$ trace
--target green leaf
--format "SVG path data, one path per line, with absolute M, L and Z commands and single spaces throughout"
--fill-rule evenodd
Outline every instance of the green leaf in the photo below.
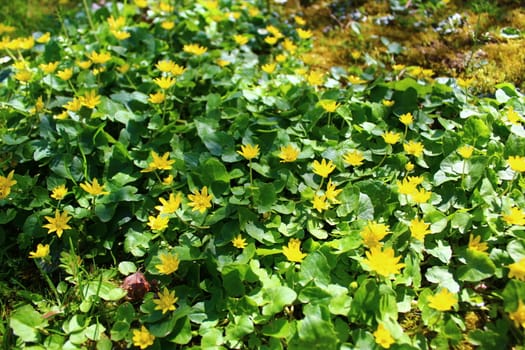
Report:
M 465 258 L 465 265 L 458 267 L 457 271 L 458 279 L 461 281 L 477 282 L 490 277 L 494 275 L 496 268 L 495 264 L 492 261 L 487 253 L 480 252 L 476 250 L 472 249 L 466 249 Z
M 297 323 L 297 329 L 300 340 L 311 347 L 322 349 L 335 349 L 338 342 L 338 338 L 333 324 L 330 320 L 330 314 L 326 306 L 308 304 L 304 306 L 303 311 L 305 317 Z
M 93 324 L 86 328 L 85 333 L 86 337 L 91 340 L 96 341 L 100 340 L 102 335 L 106 328 L 101 324 L 99 323 L 95 323 L 97 324 Z
M 119 263 L 118 268 L 119 271 L 122 275 L 127 276 L 137 271 L 137 267 L 136 266 L 133 262 L 127 261 L 123 261 Z
M 252 320 L 250 316 L 246 315 L 241 315 L 237 316 L 234 316 L 233 320 L 226 328 L 226 340 L 237 341 L 244 337 L 245 335 L 250 334 L 254 331 L 254 325 Z
M 324 254 L 317 250 L 312 253 L 308 254 L 301 264 L 301 269 L 298 275 L 299 281 L 303 285 L 305 285 L 311 281 L 313 281 L 316 283 L 327 285 L 330 283 L 330 274 L 331 268 L 328 263 L 328 261 Z
M 292 329 L 291 324 L 289 321 L 283 318 L 279 318 L 272 321 L 266 325 L 262 329 L 262 333 L 267 336 L 275 338 L 288 338 L 291 334 Z
M 14 334 L 19 337 L 22 341 L 27 343 L 32 342 L 40 342 L 40 334 L 44 331 L 48 324 L 47 320 L 30 305 L 25 305 L 18 308 L 11 314 L 9 321 L 9 325 L 13 331 Z
M 276 243 L 275 238 L 270 232 L 265 231 L 265 228 L 252 222 L 247 222 L 244 228 L 246 231 L 251 237 L 264 244 L 272 243 Z
M 479 118 L 471 117 L 466 120 L 464 127 L 464 141 L 469 144 L 473 145 L 480 148 L 485 146 L 489 139 L 491 134 L 491 131 L 486 122 Z
M 140 232 L 130 229 L 125 235 L 124 246 L 124 250 L 129 253 L 137 257 L 141 257 L 145 255 L 149 248 L 149 243 L 152 237 L 151 233 L 144 232 Z
M 262 314 L 266 316 L 271 316 L 281 312 L 286 305 L 291 305 L 295 301 L 297 297 L 297 293 L 293 290 L 287 287 L 283 286 L 276 287 L 263 289 L 264 300 L 266 304 L 262 309 Z
M 257 209 L 259 213 L 264 213 L 270 211 L 277 200 L 277 196 L 275 188 L 272 183 L 258 183 L 257 187 L 254 191 L 254 198 Z
M 460 289 L 459 285 L 454 279 L 453 275 L 449 272 L 447 267 L 439 266 L 433 266 L 429 268 L 425 274 L 425 278 L 432 283 L 437 283 L 440 287 L 447 288 L 450 292 L 454 293 L 458 293 Z

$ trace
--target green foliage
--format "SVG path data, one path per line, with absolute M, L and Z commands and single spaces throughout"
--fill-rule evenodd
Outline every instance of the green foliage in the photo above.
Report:
M 320 76 L 301 59 L 313 45 L 302 25 L 284 25 L 256 1 L 149 3 L 147 10 L 136 3 L 111 3 L 78 12 L 74 22 L 65 18 L 62 30 L 43 40 L 4 37 L 0 47 L 10 59 L 2 65 L 0 116 L 0 261 L 7 270 L 1 292 L 9 296 L 2 304 L 9 311 L 0 327 L 3 344 L 12 348 L 214 348 L 391 348 L 406 349 L 447 348 L 464 345 L 491 348 L 495 344 L 524 346 L 522 333 L 525 322 L 525 203 L 524 96 L 510 84 L 499 85 L 494 98 L 479 98 L 453 78 L 432 79 L 419 66 L 388 73 L 372 62 L 365 72 L 334 69 Z M 277 44 L 268 43 L 268 36 L 276 36 Z

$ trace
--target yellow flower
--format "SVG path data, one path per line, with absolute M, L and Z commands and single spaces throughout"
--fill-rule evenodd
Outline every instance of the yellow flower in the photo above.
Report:
M 149 216 L 147 225 L 149 226 L 151 230 L 158 231 L 163 231 L 168 227 L 169 219 L 168 217 L 164 216 L 161 214 L 157 215 L 159 216 Z
M 13 179 L 14 174 L 14 170 L 12 170 L 8 175 L 7 177 L 3 176 L 0 176 L 0 200 L 3 199 L 7 198 L 7 197 L 11 192 L 11 187 L 17 183 L 17 181 Z
M 396 144 L 399 140 L 401 136 L 401 134 L 390 131 L 383 133 L 382 136 L 385 142 L 386 143 L 391 145 Z
M 259 154 L 259 145 L 254 146 L 250 144 L 246 145 L 242 145 L 241 147 L 241 151 L 236 151 L 241 155 L 246 159 L 249 160 L 256 158 Z
M 407 126 L 412 124 L 414 120 L 413 116 L 410 112 L 408 113 L 402 114 L 399 118 L 400 122 L 405 125 Z
M 515 278 L 522 281 L 525 281 L 525 258 L 521 258 L 519 262 L 516 262 L 509 265 L 509 272 L 508 277 L 511 278 Z
M 286 163 L 289 162 L 294 162 L 298 157 L 300 153 L 300 151 L 290 144 L 286 145 L 288 146 L 282 146 L 280 150 L 279 157 L 281 160 L 280 162 Z
M 159 91 L 154 94 L 150 94 L 149 97 L 148 101 L 154 104 L 159 104 L 165 101 L 165 94 L 161 91 Z
M 301 26 L 307 25 L 306 24 L 306 22 L 302 17 L 298 16 L 294 16 L 294 19 L 295 23 Z
M 460 77 L 456 79 L 456 81 L 457 85 L 462 88 L 467 88 L 471 86 L 474 81 L 474 78 L 464 79 Z
M 283 54 L 280 54 L 276 56 L 275 59 L 277 62 L 281 63 L 285 61 L 286 61 L 287 57 L 287 56 Z
M 350 57 L 351 55 L 353 59 L 356 60 L 360 58 L 361 58 L 361 51 L 353 50 L 350 53 Z
M 246 45 L 244 44 L 248 43 L 249 39 L 247 36 L 240 34 L 233 36 L 234 41 L 239 45 Z
M 304 40 L 311 38 L 313 36 L 313 32 L 309 30 L 304 30 L 300 28 L 298 28 L 297 31 L 297 33 L 300 39 L 306 39 Z
M 384 100 L 386 99 L 382 100 L 382 104 L 386 107 L 392 107 L 395 103 L 395 101 L 391 100 Z
M 358 166 L 363 164 L 364 158 L 363 154 L 361 151 L 357 150 L 353 150 L 346 153 L 343 158 L 344 162 L 352 166 Z
M 472 234 L 470 234 L 469 239 L 468 245 L 468 249 L 474 250 L 483 253 L 487 251 L 488 250 L 488 246 L 486 242 L 481 242 L 481 237 L 479 236 L 475 236 Z
M 180 262 L 180 261 L 177 255 L 162 253 L 159 256 L 161 263 L 154 266 L 159 272 L 159 273 L 167 275 L 171 274 L 178 270 Z
M 68 110 L 66 110 L 62 111 L 62 112 L 58 114 L 53 116 L 54 119 L 63 120 L 68 119 L 69 115 L 67 111 Z
M 158 293 L 158 299 L 154 299 L 153 302 L 157 305 L 154 310 L 161 310 L 163 314 L 164 314 L 169 311 L 175 311 L 176 309 L 175 303 L 176 303 L 178 299 L 179 298 L 175 296 L 175 291 L 171 292 L 170 293 L 166 287 L 165 287 L 163 291 L 163 292 Z
M 401 64 L 396 64 L 392 66 L 392 68 L 393 70 L 398 72 L 404 69 L 405 67 L 405 65 Z
M 352 75 L 351 74 L 348 78 L 348 80 L 351 84 L 356 85 L 358 85 L 366 83 L 367 81 L 356 76 Z
M 410 172 L 414 170 L 415 166 L 412 162 L 409 162 L 405 164 L 405 170 L 408 172 Z
M 506 115 L 507 119 L 510 123 L 518 125 L 521 121 L 521 116 L 514 110 L 512 106 L 507 110 Z
M 160 71 L 166 73 L 171 71 L 175 66 L 175 64 L 173 61 L 169 60 L 162 60 L 158 62 L 157 63 L 155 67 Z
M 430 191 L 426 191 L 426 190 L 422 188 L 418 190 L 417 190 L 412 193 L 411 194 L 413 199 L 417 204 L 426 203 L 430 199 L 432 192 Z
M 65 81 L 69 80 L 72 77 L 73 73 L 73 69 L 71 68 L 66 68 L 66 69 L 58 71 L 57 74 L 57 76 L 61 79 Z
M 411 183 L 417 186 L 418 185 L 420 185 L 424 180 L 423 176 L 408 176 L 406 179 Z
M 380 241 L 387 235 L 390 233 L 389 226 L 381 223 L 378 223 L 374 221 L 370 221 L 363 229 L 360 233 L 363 240 L 363 244 L 370 249 L 378 247 L 382 245 Z
M 507 224 L 512 225 L 517 225 L 524 226 L 525 224 L 525 214 L 520 208 L 516 207 L 512 207 L 509 214 L 507 214 L 503 215 L 503 219 Z
M 263 71 L 269 74 L 270 74 L 274 72 L 276 68 L 276 64 L 274 63 L 267 63 L 269 64 L 264 64 L 261 68 Z
M 337 200 L 337 197 L 342 190 L 343 189 L 336 189 L 336 185 L 332 184 L 331 179 L 328 182 L 326 192 L 325 190 L 325 195 L 328 200 L 332 203 L 337 204 L 341 203 L 339 202 L 341 201 Z
M 457 304 L 458 300 L 456 296 L 447 289 L 444 288 L 434 295 L 428 297 L 428 306 L 439 311 L 446 311 L 451 310 L 454 305 Z
M 395 343 L 395 341 L 388 330 L 384 327 L 382 323 L 380 323 L 377 328 L 375 332 L 373 333 L 375 340 L 375 342 L 381 346 L 382 347 L 386 349 L 390 348 L 391 345 Z
M 222 59 L 218 59 L 215 61 L 220 67 L 224 67 L 230 64 L 230 62 L 226 60 Z
M 278 38 L 282 38 L 283 36 L 279 29 L 272 25 L 268 25 L 267 27 L 266 25 L 266 30 L 275 37 Z
M 510 312 L 509 314 L 509 318 L 515 322 L 516 327 L 522 326 L 520 327 L 525 328 L 525 307 L 524 303 L 520 300 L 518 302 L 518 307 L 514 312 Z
M 76 65 L 82 69 L 86 70 L 90 68 L 92 66 L 92 62 L 90 60 L 86 60 L 84 61 L 76 61 Z
M 32 252 L 29 252 L 29 258 L 34 259 L 42 259 L 48 256 L 49 254 L 49 244 L 44 245 L 40 243 L 39 242 L 36 248 L 36 251 Z
M 19 71 L 14 75 L 15 79 L 21 82 L 28 82 L 32 77 L 32 73 L 31 71 L 27 69 L 24 69 Z
M 52 195 L 51 193 L 50 197 L 56 200 L 61 200 L 67 195 L 68 191 L 67 187 L 63 184 L 52 189 Z
M 422 143 L 420 142 L 416 142 L 412 140 L 411 140 L 407 143 L 403 144 L 403 147 L 406 153 L 410 155 L 414 155 L 416 157 L 420 157 L 423 155 L 424 147 Z
M 327 163 L 325 159 L 322 159 L 321 163 L 320 163 L 316 160 L 314 160 L 313 165 L 313 172 L 318 175 L 319 175 L 324 178 L 327 178 L 328 176 L 336 167 L 331 160 Z
M 111 55 L 109 53 L 105 52 L 98 53 L 95 51 L 94 51 L 89 54 L 88 55 L 88 56 L 93 63 L 98 64 L 103 64 L 107 62 L 111 59 Z
M 38 38 L 36 40 L 37 43 L 45 44 L 45 43 L 49 42 L 49 41 L 51 37 L 50 32 L 46 32 Z
M 183 74 L 185 72 L 186 68 L 175 63 L 170 70 L 170 73 L 176 76 Z
M 79 111 L 82 107 L 82 104 L 81 99 L 75 97 L 74 99 L 68 102 L 64 105 L 63 106 L 66 110 L 70 111 L 75 112 Z
M 316 194 L 315 196 L 314 194 L 314 199 L 312 200 L 313 208 L 317 210 L 319 212 L 323 212 L 321 211 L 325 210 L 329 209 L 329 203 L 325 200 L 327 199 L 326 195 L 322 195 L 320 196 Z
M 83 190 L 90 194 L 94 196 L 101 195 L 106 195 L 110 193 L 108 191 L 104 191 L 104 184 L 100 185 L 98 182 L 97 178 L 94 178 L 91 184 L 88 182 L 81 183 L 80 186 Z
M 457 153 L 463 158 L 465 159 L 469 159 L 472 155 L 474 150 L 474 147 L 469 145 L 463 145 L 457 149 Z
M 146 0 L 134 0 L 134 4 L 138 7 L 140 8 L 144 8 L 148 6 L 148 1 Z
M 174 11 L 174 7 L 168 3 L 166 2 L 160 2 L 159 7 L 162 12 L 172 12 Z
M 126 31 L 116 30 L 112 30 L 111 32 L 114 37 L 119 40 L 123 40 L 128 39 L 131 35 L 130 33 Z
M 284 49 L 292 54 L 294 54 L 297 48 L 297 47 L 290 39 L 286 38 L 282 44 Z
M 324 73 L 323 73 L 319 71 L 311 71 L 306 78 L 309 85 L 314 86 L 322 85 L 324 82 Z
M 267 44 L 271 45 L 275 45 L 277 43 L 278 39 L 277 37 L 273 36 L 267 36 L 264 40 Z
M 150 333 L 145 326 L 142 326 L 140 330 L 136 329 L 133 330 L 133 335 L 132 339 L 133 341 L 133 345 L 137 347 L 140 347 L 140 349 L 145 349 L 150 346 L 154 344 L 155 338 L 155 336 Z M 136 0 L 137 3 L 138 0 Z
M 151 172 L 157 170 L 168 170 L 172 169 L 172 164 L 175 163 L 175 160 L 169 160 L 169 152 L 165 152 L 162 157 L 158 156 L 160 155 L 154 151 L 151 151 L 151 155 L 153 159 L 153 161 L 149 163 L 147 168 L 146 168 L 140 171 L 144 173 Z
M 57 208 L 55 213 L 55 217 L 44 216 L 49 223 L 41 227 L 48 228 L 48 234 L 55 232 L 60 239 L 63 233 L 65 229 L 71 229 L 71 227 L 67 224 L 71 217 L 69 217 L 67 211 L 65 211 L 61 214 Z
M 204 186 L 200 192 L 197 190 L 194 191 L 193 194 L 189 194 L 188 197 L 191 202 L 187 205 L 193 208 L 192 210 L 194 211 L 198 210 L 201 214 L 205 212 L 207 208 L 211 208 L 212 204 L 211 205 L 212 195 L 208 195 L 208 190 L 206 186 Z
M 197 44 L 188 44 L 183 46 L 183 51 L 187 53 L 193 54 L 198 56 L 203 54 L 207 52 L 207 48 L 199 45 Z
M 125 24 L 126 18 L 121 16 L 115 19 L 113 16 L 110 16 L 107 21 L 110 29 L 113 30 L 118 30 L 122 28 Z
M 370 249 L 366 254 L 367 259 L 364 259 L 363 262 L 366 265 L 373 271 L 382 276 L 387 277 L 393 274 L 398 274 L 405 265 L 404 263 L 399 263 L 400 257 L 395 257 L 393 248 L 387 248 L 383 251 L 380 247 L 375 247 Z
M 236 236 L 232 241 L 233 246 L 240 249 L 244 249 L 247 245 L 245 237 L 244 239 L 241 234 L 240 234 Z
M 288 246 L 283 246 L 282 249 L 283 254 L 284 254 L 289 261 L 294 262 L 302 262 L 302 260 L 308 255 L 306 254 L 301 252 L 300 248 L 301 242 L 299 239 L 293 238 L 288 242 Z
M 420 241 L 424 241 L 424 239 L 426 235 L 432 233 L 429 229 L 430 225 L 429 223 L 426 223 L 422 220 L 418 218 L 414 218 L 410 223 L 409 229 L 410 229 L 411 236 Z
M 179 191 L 176 196 L 172 193 L 169 196 L 168 201 L 163 198 L 159 198 L 159 200 L 162 205 L 160 206 L 156 206 L 155 209 L 159 210 L 160 214 L 170 214 L 175 212 L 180 207 L 182 200 L 182 195 Z
M 177 81 L 173 78 L 168 76 L 164 76 L 162 77 L 153 79 L 154 82 L 161 88 L 165 90 L 168 89 L 173 86 L 176 82 Z
M 122 74 L 124 74 L 128 72 L 130 67 L 131 66 L 127 63 L 126 63 L 122 64 L 123 65 L 117 67 L 116 69 Z
M 396 186 L 397 184 L 399 194 L 411 195 L 417 191 L 417 183 L 410 181 L 410 179 L 405 178 L 401 181 L 396 181 Z
M 57 68 L 59 64 L 58 60 L 54 62 L 52 62 L 45 64 L 44 63 L 39 65 L 39 67 L 44 73 L 49 74 L 54 73 Z
M 171 185 L 172 184 L 174 179 L 173 175 L 169 174 L 171 175 L 169 175 L 162 180 L 162 183 L 167 186 Z
M 325 111 L 330 113 L 335 111 L 339 106 L 339 105 L 336 101 L 332 100 L 321 100 L 320 99 L 319 104 Z
M 90 90 L 80 97 L 81 104 L 86 107 L 90 109 L 92 109 L 96 107 L 101 102 L 100 97 L 95 90 Z
M 510 156 L 507 160 L 508 163 L 510 167 L 513 171 L 520 172 L 525 172 L 525 157 L 521 156 Z
M 164 21 L 161 23 L 161 27 L 165 30 L 170 30 L 174 28 L 175 24 L 173 21 Z

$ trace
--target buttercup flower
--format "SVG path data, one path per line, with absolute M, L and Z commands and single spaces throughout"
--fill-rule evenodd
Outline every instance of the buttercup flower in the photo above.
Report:
M 163 92 L 159 91 L 154 94 L 150 94 L 149 97 L 148 101 L 154 104 L 159 104 L 165 101 L 165 95 Z
M 488 249 L 488 244 L 485 242 L 481 242 L 481 236 L 475 236 L 471 233 L 469 237 L 468 249 L 474 250 L 483 253 L 487 251 Z
M 457 153 L 463 158 L 465 159 L 469 159 L 472 155 L 474 150 L 474 147 L 469 145 L 463 145 L 457 149 Z
M 38 38 L 36 40 L 37 43 L 43 44 L 48 43 L 51 37 L 50 32 L 47 32 L 43 34 Z
M 168 59 L 166 60 L 162 60 L 158 62 L 157 63 L 155 66 L 159 71 L 164 72 L 166 73 L 171 71 L 174 67 L 175 63 L 172 61 Z
M 295 23 L 301 26 L 307 25 L 306 24 L 306 22 L 302 17 L 298 16 L 294 16 L 294 19 Z
M 336 185 L 332 184 L 331 179 L 328 182 L 327 187 L 325 193 L 326 199 L 328 199 L 331 203 L 338 204 L 341 202 L 338 199 L 337 201 L 337 197 L 342 191 L 342 189 L 336 189 Z
M 163 231 L 168 227 L 169 219 L 168 217 L 164 216 L 161 214 L 157 215 L 159 216 L 149 216 L 147 225 L 152 229 L 150 230 L 159 231 Z
M 11 187 L 17 183 L 17 181 L 13 179 L 14 174 L 14 170 L 13 170 L 6 176 L 0 176 L 0 200 L 7 198 L 7 197 L 11 192 Z
M 294 54 L 297 48 L 297 46 L 289 39 L 287 38 L 283 41 L 282 46 L 283 44 L 283 49 L 291 53 L 292 54 Z
M 300 28 L 298 28 L 297 31 L 297 33 L 300 39 L 308 39 L 312 37 L 313 36 L 313 32 L 309 30 L 304 30 Z
M 385 349 L 388 349 L 395 341 L 388 330 L 384 327 L 382 323 L 380 323 L 377 328 L 375 332 L 373 333 L 375 340 L 375 342 Z
M 511 124 L 515 124 L 517 125 L 521 123 L 521 116 L 514 110 L 512 106 L 507 110 L 506 115 L 507 119 Z
M 90 109 L 94 108 L 101 102 L 100 97 L 96 92 L 95 90 L 91 90 L 87 92 L 80 98 L 82 105 Z
M 326 200 L 326 195 L 319 195 L 315 194 L 313 199 L 312 202 L 314 209 L 315 209 L 319 212 L 329 209 L 329 204 Z
M 15 75 L 15 79 L 21 82 L 28 82 L 30 79 L 31 81 L 32 75 L 33 75 L 31 71 L 26 69 L 25 69 L 18 71 Z
M 410 172 L 414 170 L 415 166 L 412 162 L 409 162 L 405 164 L 405 170 L 408 172 Z
M 405 265 L 404 263 L 399 263 L 400 257 L 394 257 L 394 250 L 390 247 L 385 249 L 384 251 L 379 247 L 375 247 L 370 249 L 370 251 L 365 253 L 367 258 L 363 260 L 363 263 L 369 267 L 373 271 L 382 276 L 387 277 L 393 274 L 398 274 Z
M 169 175 L 162 180 L 163 185 L 164 185 L 168 186 L 172 184 L 174 179 L 173 175 L 169 174 L 171 175 Z
M 66 68 L 66 69 L 58 71 L 56 75 L 61 79 L 65 81 L 69 80 L 72 77 L 73 73 L 73 69 L 71 68 Z
M 271 34 L 275 37 L 278 38 L 282 38 L 283 36 L 279 29 L 272 25 L 267 25 L 265 29 Z
M 281 158 L 281 162 L 285 163 L 290 162 L 294 162 L 298 157 L 300 153 L 300 151 L 290 144 L 281 147 L 279 155 L 279 158 Z
M 273 73 L 275 71 L 276 65 L 275 63 L 267 63 L 269 64 L 264 64 L 261 68 L 263 71 L 269 74 Z
M 399 194 L 411 195 L 417 191 L 417 186 L 418 184 L 414 182 L 407 178 L 404 178 L 404 179 L 400 181 L 396 181 L 396 186 L 397 184 Z
M 203 54 L 207 52 L 207 48 L 199 45 L 197 44 L 188 44 L 183 46 L 183 51 L 187 53 L 193 54 L 198 56 Z
M 175 163 L 175 160 L 169 160 L 169 152 L 165 152 L 162 156 L 162 157 L 157 153 L 155 151 L 151 151 L 151 155 L 153 159 L 153 161 L 149 163 L 147 168 L 146 168 L 140 171 L 144 173 L 151 172 L 152 172 L 156 170 L 171 170 L 172 168 L 172 164 Z
M 39 67 L 44 73 L 49 74 L 54 73 L 60 63 L 57 61 L 54 62 L 52 62 L 44 64 L 44 63 L 39 65 Z
M 411 140 L 407 143 L 403 144 L 403 147 L 406 153 L 410 155 L 414 155 L 416 157 L 420 157 L 423 155 L 424 147 L 422 143 L 420 142 L 416 142 L 412 140 Z
M 211 205 L 212 195 L 208 195 L 208 191 L 207 186 L 204 186 L 200 192 L 197 190 L 194 191 L 193 194 L 189 194 L 188 197 L 191 202 L 187 205 L 191 207 L 194 212 L 198 210 L 201 214 L 205 212 L 207 208 L 211 208 L 212 204 Z
M 88 182 L 81 183 L 80 186 L 83 190 L 94 196 L 101 195 L 106 195 L 110 193 L 108 191 L 104 191 L 104 184 L 99 184 L 97 178 L 94 178 L 91 184 Z
M 267 44 L 271 45 L 275 45 L 277 43 L 278 39 L 277 37 L 273 36 L 267 36 L 264 40 Z
M 113 16 L 110 16 L 107 20 L 109 27 L 112 30 L 118 30 L 122 28 L 125 24 L 126 20 L 125 17 L 120 16 L 115 19 Z
M 409 228 L 410 230 L 411 236 L 420 241 L 424 241 L 424 239 L 426 235 L 432 233 L 429 229 L 430 225 L 429 223 L 425 223 L 423 220 L 416 217 L 412 220 L 411 220 Z
M 382 135 L 383 140 L 384 138 L 385 143 L 392 145 L 397 143 L 401 137 L 401 134 L 390 131 L 383 133 Z
M 399 118 L 400 122 L 405 125 L 407 126 L 412 124 L 414 120 L 413 116 L 410 112 L 408 113 L 402 114 Z
M 282 249 L 283 254 L 284 254 L 289 261 L 294 262 L 302 262 L 302 261 L 307 255 L 306 253 L 302 253 L 300 249 L 301 242 L 299 239 L 293 238 L 288 242 L 288 246 L 283 246 Z
M 446 311 L 451 310 L 453 306 L 457 304 L 458 300 L 457 297 L 446 288 L 444 288 L 434 295 L 428 297 L 429 307 L 430 307 L 439 311 Z
M 430 191 L 426 191 L 425 189 L 421 188 L 411 193 L 411 195 L 415 203 L 416 202 L 418 204 L 426 203 L 430 199 L 432 192 Z
M 50 197 L 56 200 L 61 200 L 67 195 L 68 191 L 67 187 L 63 184 L 52 189 L 52 193 L 51 193 Z
M 142 326 L 140 330 L 136 329 L 133 330 L 133 345 L 138 347 L 141 349 L 145 349 L 150 346 L 154 344 L 155 338 L 155 336 L 150 333 L 145 326 Z
M 389 226 L 384 224 L 373 221 L 369 221 L 369 223 L 361 230 L 360 234 L 363 240 L 363 244 L 370 249 L 373 248 L 379 247 L 383 244 L 380 241 L 387 235 L 390 233 Z
M 525 212 L 523 212 L 520 208 L 516 207 L 512 207 L 509 214 L 505 214 L 502 216 L 504 221 L 508 224 L 511 225 L 517 225 L 524 226 L 525 224 Z
M 336 167 L 331 160 L 327 163 L 325 159 L 322 159 L 321 163 L 316 160 L 314 160 L 313 165 L 313 172 L 318 175 L 324 178 L 328 177 L 328 176 Z
M 287 56 L 283 54 L 278 54 L 280 55 L 275 56 L 275 61 L 281 63 L 285 61 L 286 61 L 287 57 Z
M 364 158 L 363 154 L 361 151 L 357 150 L 353 150 L 348 152 L 343 156 L 343 161 L 348 164 L 355 167 L 363 164 Z
M 65 229 L 72 229 L 68 222 L 71 218 L 65 210 L 62 214 L 57 208 L 55 213 L 55 217 L 44 216 L 49 223 L 41 227 L 48 228 L 48 234 L 55 232 L 60 239 Z
M 238 34 L 233 36 L 234 41 L 239 45 L 246 45 L 244 44 L 248 43 L 249 39 L 247 36 L 240 34 Z
M 156 206 L 155 209 L 159 210 L 160 214 L 169 214 L 173 213 L 180 207 L 182 200 L 182 195 L 179 191 L 176 196 L 172 193 L 169 195 L 169 199 L 165 200 L 164 198 L 159 198 L 159 202 L 160 201 L 162 205 L 160 206 Z
M 154 310 L 161 310 L 163 314 L 167 313 L 169 311 L 175 311 L 176 309 L 175 303 L 176 303 L 178 299 L 179 298 L 175 296 L 175 291 L 171 292 L 165 287 L 163 291 L 159 293 L 158 294 L 159 299 L 154 299 L 153 302 L 157 305 Z
M 361 79 L 361 78 L 354 75 L 350 75 L 348 76 L 348 80 L 351 84 L 356 85 L 358 85 L 363 84 L 367 82 L 367 80 Z
M 111 30 L 112 35 L 118 40 L 123 40 L 128 39 L 131 35 L 129 32 L 120 30 Z
M 76 65 L 82 69 L 86 70 L 90 68 L 92 65 L 93 64 L 92 61 L 88 60 L 84 60 L 86 61 L 76 61 Z
M 392 107 L 395 103 L 395 101 L 391 100 L 384 100 L 386 99 L 382 100 L 382 104 L 386 107 Z
M 43 245 L 39 243 L 37 246 L 37 247 L 36 251 L 32 252 L 29 253 L 29 258 L 35 259 L 40 258 L 44 258 L 48 256 L 50 251 L 50 246 L 49 244 Z
M 243 235 L 240 234 L 236 236 L 232 241 L 233 246 L 240 249 L 244 249 L 247 245 L 246 239 L 241 236 Z
M 509 318 L 515 322 L 516 327 L 520 327 L 525 328 L 525 305 L 520 299 L 518 302 L 518 308 L 514 311 L 509 313 Z
M 127 63 L 125 63 L 121 65 L 116 68 L 121 74 L 124 74 L 128 72 L 129 71 L 130 65 Z
M 88 55 L 89 58 L 93 63 L 98 64 L 103 64 L 107 62 L 111 59 L 111 54 L 110 54 L 106 52 L 96 53 L 98 52 L 94 51 L 89 54 Z
M 508 277 L 511 278 L 515 278 L 522 281 L 525 281 L 525 258 L 521 258 L 519 262 L 516 262 L 509 265 L 509 270 Z
M 241 151 L 236 151 L 241 155 L 246 159 L 249 160 L 256 158 L 259 154 L 259 145 L 254 146 L 250 144 L 246 145 L 242 145 L 241 147 Z
M 325 111 L 330 113 L 335 112 L 335 111 L 339 106 L 339 105 L 336 101 L 332 100 L 321 100 L 320 99 L 319 104 Z
M 80 110 L 82 107 L 82 102 L 80 98 L 78 98 L 74 97 L 73 100 L 70 101 L 66 103 L 63 107 L 67 110 L 72 112 L 76 112 Z
M 317 71 L 314 70 L 309 73 L 306 78 L 309 85 L 310 84 L 312 86 L 316 86 L 320 85 L 324 83 L 324 73 Z
M 507 160 L 508 163 L 510 167 L 513 171 L 520 172 L 525 172 L 525 157 L 521 156 L 510 156 Z
M 162 89 L 166 90 L 173 86 L 176 82 L 177 81 L 173 78 L 168 76 L 164 76 L 162 77 L 153 79 L 154 82 Z
M 162 263 L 155 265 L 155 267 L 159 272 L 159 273 L 167 275 L 171 274 L 178 270 L 178 269 L 180 262 L 177 255 L 168 254 L 164 253 L 162 253 L 158 256 Z

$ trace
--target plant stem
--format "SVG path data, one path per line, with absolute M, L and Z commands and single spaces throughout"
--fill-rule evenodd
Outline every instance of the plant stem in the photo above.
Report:
M 61 306 L 61 303 L 59 294 L 54 284 L 51 280 L 47 273 L 44 271 L 42 267 L 39 263 L 35 262 L 42 276 L 43 276 L 54 295 L 58 305 Z
M 95 27 L 92 20 L 89 8 L 87 1 L 88 0 L 82 0 L 83 4 L 86 14 L 91 30 L 95 31 Z

